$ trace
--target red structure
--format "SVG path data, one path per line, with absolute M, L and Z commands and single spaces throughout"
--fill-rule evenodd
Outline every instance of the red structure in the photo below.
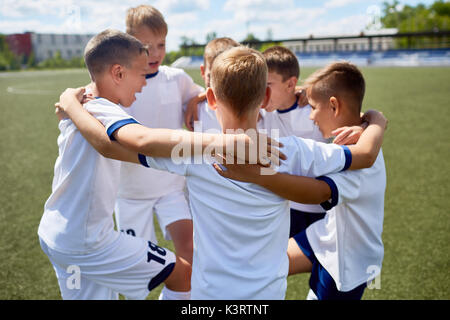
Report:
M 6 36 L 6 41 L 8 44 L 9 48 L 15 55 L 19 56 L 21 55 L 27 57 L 32 53 L 32 46 L 31 33 L 27 32 L 28 33 L 18 34 L 11 34 Z

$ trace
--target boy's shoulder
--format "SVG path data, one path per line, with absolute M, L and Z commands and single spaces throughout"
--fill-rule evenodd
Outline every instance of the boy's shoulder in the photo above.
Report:
M 89 101 L 84 104 L 83 105 L 84 108 L 88 110 L 95 109 L 103 109 L 107 110 L 112 109 L 116 110 L 118 109 L 122 110 L 122 108 L 117 104 L 105 98 L 100 97 L 96 97 L 96 98 Z
M 160 66 L 158 71 L 168 80 L 175 80 L 179 78 L 188 77 L 190 76 L 182 69 L 163 65 L 161 66 Z

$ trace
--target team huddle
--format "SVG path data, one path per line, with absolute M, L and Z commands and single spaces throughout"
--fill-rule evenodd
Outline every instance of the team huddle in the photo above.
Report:
M 61 95 L 57 108 L 60 133 L 58 140 L 59 154 L 55 164 L 52 192 L 46 203 L 38 231 L 41 247 L 53 265 L 63 299 L 118 299 L 120 294 L 129 299 L 145 299 L 151 290 L 164 283 L 160 300 L 214 300 L 285 299 L 288 275 L 310 272 L 308 299 L 361 299 L 368 282 L 380 273 L 384 253 L 382 239 L 386 175 L 381 147 L 387 120 L 377 111 L 361 112 L 366 82 L 357 67 L 347 62 L 333 63 L 315 72 L 298 88 L 300 69 L 297 58 L 290 50 L 280 46 L 271 47 L 262 53 L 241 45 L 229 37 L 214 39 L 205 47 L 203 64 L 200 69 L 206 88 L 200 87 L 181 69 L 161 65 L 165 55 L 165 40 L 168 29 L 161 13 L 152 6 L 143 5 L 127 10 L 126 33 L 109 29 L 93 37 L 85 47 L 84 59 L 92 81 L 86 88 L 68 89 Z M 153 220 L 154 212 L 165 239 L 173 241 L 174 251 L 158 246 Z M 80 283 L 76 288 L 68 285 L 72 265 L 80 269 Z

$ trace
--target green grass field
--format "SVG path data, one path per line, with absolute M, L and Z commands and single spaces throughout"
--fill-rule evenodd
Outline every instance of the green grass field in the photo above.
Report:
M 383 112 L 389 120 L 383 148 L 387 171 L 387 185 L 383 239 L 385 246 L 385 256 L 380 281 L 380 289 L 366 290 L 363 299 L 450 299 L 450 143 L 450 116 L 445 113 L 449 111 L 450 68 L 362 68 L 367 84 L 364 109 L 374 108 Z M 64 71 L 43 71 L 0 74 L 0 239 L 0 299 L 60 299 L 56 278 L 50 263 L 39 247 L 37 229 L 45 202 L 50 193 L 54 162 L 57 156 L 57 144 L 58 128 L 53 106 L 64 88 L 85 85 L 88 81 L 86 70 L 68 70 Z M 288 278 L 287 299 L 304 299 L 308 290 L 308 275 L 298 275 Z M 202 84 L 199 71 L 189 71 L 195 81 Z M 154 299 L 159 295 L 160 285 L 148 298 Z M 315 69 L 303 68 L 302 79 Z M 170 242 L 160 241 L 161 245 L 173 248 Z

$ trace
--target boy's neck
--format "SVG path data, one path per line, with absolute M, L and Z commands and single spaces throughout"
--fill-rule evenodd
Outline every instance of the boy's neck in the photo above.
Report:
M 282 102 L 280 106 L 277 106 L 277 110 L 281 111 L 286 110 L 290 108 L 296 103 L 298 98 L 295 93 L 296 92 L 292 92 L 292 93 L 287 95 L 285 100 Z
M 224 119 L 223 122 L 223 133 L 226 133 L 227 130 L 236 130 L 240 129 L 245 131 L 249 129 L 255 129 L 255 131 L 257 127 L 256 125 L 256 121 L 251 121 L 244 119 L 245 120 L 237 119 Z
M 336 129 L 342 127 L 346 126 L 350 127 L 353 126 L 357 126 L 361 125 L 362 121 L 360 117 L 356 115 L 348 114 L 347 115 L 343 117 L 341 123 L 340 122 L 336 128 Z
M 106 99 L 116 104 L 119 104 L 119 99 L 113 90 L 111 90 L 106 86 L 104 86 L 98 83 L 95 84 L 96 90 L 95 96 L 98 97 Z
M 252 112 L 251 112 L 250 113 L 246 115 L 239 118 L 235 115 L 231 113 L 228 113 L 226 117 L 225 115 L 222 119 L 222 130 L 225 134 L 227 130 L 236 130 L 240 129 L 245 131 L 249 129 L 256 129 L 257 127 L 257 115 Z M 258 112 L 259 114 L 259 109 Z

